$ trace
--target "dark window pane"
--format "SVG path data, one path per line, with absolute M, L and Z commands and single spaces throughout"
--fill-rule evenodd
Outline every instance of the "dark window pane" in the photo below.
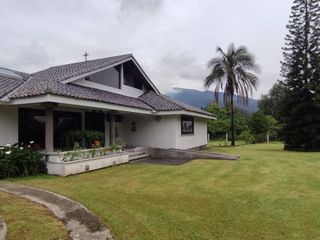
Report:
M 87 130 L 91 130 L 95 131 L 104 132 L 105 127 L 104 120 L 104 113 L 100 112 L 86 112 L 85 115 L 85 129 Z
M 44 148 L 45 146 L 45 111 L 43 110 L 30 109 L 20 108 L 19 111 L 19 124 L 18 128 L 19 134 L 19 141 L 20 143 L 29 144 L 30 141 L 34 141 L 36 145 L 40 148 Z
M 65 147 L 65 142 L 63 138 L 65 137 L 65 133 L 66 133 L 73 130 L 81 130 L 81 113 L 71 112 L 54 111 L 54 147 L 64 149 Z
M 108 86 L 115 88 L 120 88 L 120 67 L 117 66 L 94 74 L 87 77 L 85 80 L 94 82 Z
M 144 78 L 137 68 L 136 68 L 132 62 L 128 62 L 128 63 L 123 64 L 124 70 L 124 83 L 125 85 L 139 89 L 143 90 L 143 86 Z
M 181 116 L 181 134 L 194 134 L 194 121 L 193 117 L 187 116 Z

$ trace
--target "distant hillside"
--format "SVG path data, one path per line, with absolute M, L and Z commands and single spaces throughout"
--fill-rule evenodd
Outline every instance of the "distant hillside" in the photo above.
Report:
M 165 94 L 179 101 L 184 102 L 192 106 L 198 107 L 201 108 L 206 108 L 211 102 L 215 100 L 214 97 L 214 92 L 212 91 L 202 91 L 187 89 L 176 88 L 175 91 Z M 250 98 L 248 106 L 243 106 L 241 102 L 238 102 L 238 100 L 236 96 L 235 99 L 235 107 L 246 111 L 250 113 L 252 113 L 258 111 L 258 100 Z M 223 107 L 223 93 L 219 93 L 219 105 Z

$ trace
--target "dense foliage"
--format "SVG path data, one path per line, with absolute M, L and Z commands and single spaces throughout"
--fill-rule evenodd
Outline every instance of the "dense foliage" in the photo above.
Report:
M 254 73 L 258 70 L 258 68 L 255 63 L 254 57 L 249 53 L 246 47 L 242 46 L 237 49 L 232 43 L 225 53 L 219 46 L 217 49 L 219 56 L 214 58 L 209 61 L 208 65 L 211 70 L 210 74 L 205 78 L 205 85 L 207 88 L 215 84 L 215 97 L 217 102 L 219 101 L 218 97 L 220 89 L 224 91 L 224 103 L 229 103 L 231 120 L 230 122 L 231 138 L 231 145 L 235 146 L 235 124 L 234 97 L 236 95 L 241 98 L 244 104 L 248 104 L 248 98 L 250 93 L 251 95 L 254 88 L 255 90 L 258 79 Z
M 274 84 L 272 88 L 269 90 L 268 94 L 262 95 L 260 100 L 259 103 L 259 108 L 263 113 L 267 115 L 272 115 L 279 123 L 283 123 L 283 119 L 281 107 L 284 100 L 285 94 L 285 87 L 283 83 L 279 82 Z
M 261 111 L 251 114 L 235 109 L 234 120 L 235 138 L 243 140 L 247 143 L 261 142 L 265 142 L 268 134 L 273 140 L 278 138 L 279 130 L 279 125 L 277 121 L 273 116 L 265 114 Z M 230 107 L 220 108 L 217 104 L 213 103 L 208 106 L 207 111 L 211 112 L 217 116 L 217 120 L 213 120 L 209 121 L 208 126 L 208 131 L 210 135 L 211 139 L 221 139 L 225 138 L 226 133 L 230 135 Z
M 81 148 L 94 148 L 104 146 L 104 139 L 105 137 L 103 132 L 94 131 L 86 130 L 73 130 L 75 131 L 70 131 L 66 133 L 62 136 L 62 140 L 66 149 L 72 149 L 74 148 L 74 144 L 77 143 L 79 144 Z M 95 146 L 98 141 L 100 146 Z
M 282 63 L 282 77 L 284 78 L 285 96 L 283 100 L 281 116 L 284 118 L 284 125 L 283 134 L 285 142 L 285 148 L 289 150 L 316 151 L 320 151 L 320 56 L 320 30 L 319 26 L 320 18 L 320 7 L 319 0 L 295 0 L 293 5 L 289 23 L 287 27 L 289 31 L 285 39 L 286 43 L 284 50 L 284 60 Z
M 46 171 L 44 157 L 41 153 L 33 149 L 31 145 L 29 145 L 26 147 L 21 147 L 17 144 L 11 145 L 9 144 L 3 147 L 0 147 L 0 179 L 11 177 L 27 176 L 34 175 L 45 172 Z
M 251 132 L 254 137 L 254 141 L 257 142 L 265 142 L 266 140 L 266 136 L 268 135 L 273 139 L 277 139 L 278 135 L 279 127 L 278 123 L 274 117 L 270 115 L 265 115 L 262 111 L 258 111 L 250 116 L 249 124 L 249 128 Z

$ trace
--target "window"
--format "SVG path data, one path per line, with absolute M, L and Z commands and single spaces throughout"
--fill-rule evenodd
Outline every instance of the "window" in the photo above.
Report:
M 186 134 L 194 134 L 194 121 L 193 117 L 187 116 L 181 116 L 181 134 L 185 135 Z
M 116 67 L 111 68 L 94 74 L 89 76 L 85 77 L 85 80 L 100 84 L 115 88 L 119 89 L 121 88 L 120 84 L 120 66 L 116 66 Z
M 41 148 L 45 148 L 45 110 L 19 108 L 19 142 L 22 143 L 27 144 L 31 141 L 34 141 L 37 147 Z M 54 111 L 54 148 L 65 148 L 64 136 L 68 131 L 73 130 L 81 130 L 81 113 L 72 112 Z
M 128 86 L 142 90 L 143 90 L 143 77 L 136 68 L 133 63 L 130 62 L 128 63 L 123 64 L 124 68 L 124 84 Z
M 95 112 L 86 112 L 85 115 L 85 129 L 87 130 L 91 130 L 95 131 L 104 132 L 105 130 L 105 115 L 103 114 L 105 113 L 93 111 Z
M 60 149 L 65 149 L 66 147 L 65 139 L 68 132 L 74 130 L 81 130 L 81 113 L 77 112 L 54 111 L 54 147 Z
M 19 133 L 19 141 L 20 143 L 29 144 L 30 141 L 34 141 L 36 145 L 40 148 L 44 148 L 45 146 L 45 110 L 29 109 L 20 108 L 19 111 L 19 125 L 18 129 Z

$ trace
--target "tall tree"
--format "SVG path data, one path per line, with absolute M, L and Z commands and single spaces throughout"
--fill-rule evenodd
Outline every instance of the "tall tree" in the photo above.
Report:
M 267 115 L 272 115 L 279 123 L 283 122 L 283 118 L 281 114 L 281 106 L 283 102 L 285 94 L 285 86 L 280 82 L 274 84 L 267 94 L 261 96 L 261 98 L 259 102 L 259 109 L 264 112 L 263 113 Z
M 256 87 L 258 79 L 254 72 L 258 72 L 258 68 L 255 62 L 254 57 L 249 53 L 246 47 L 242 46 L 236 49 L 233 43 L 228 48 L 227 52 L 225 52 L 219 47 L 216 49 L 219 56 L 214 58 L 209 61 L 208 66 L 211 70 L 211 73 L 205 78 L 205 87 L 209 88 L 211 85 L 215 85 L 215 98 L 217 102 L 220 89 L 224 92 L 224 100 L 225 104 L 230 102 L 231 124 L 231 145 L 235 146 L 234 115 L 234 95 L 238 95 L 241 97 L 243 104 L 248 104 L 248 100 L 249 96 Z
M 285 91 L 285 95 L 282 107 L 282 115 L 284 119 L 284 127 L 283 132 L 285 143 L 285 148 L 289 150 L 315 151 L 320 150 L 320 62 L 320 0 L 294 0 L 289 23 L 287 26 L 289 32 L 285 37 L 284 58 L 282 65 L 281 75 L 284 79 Z

